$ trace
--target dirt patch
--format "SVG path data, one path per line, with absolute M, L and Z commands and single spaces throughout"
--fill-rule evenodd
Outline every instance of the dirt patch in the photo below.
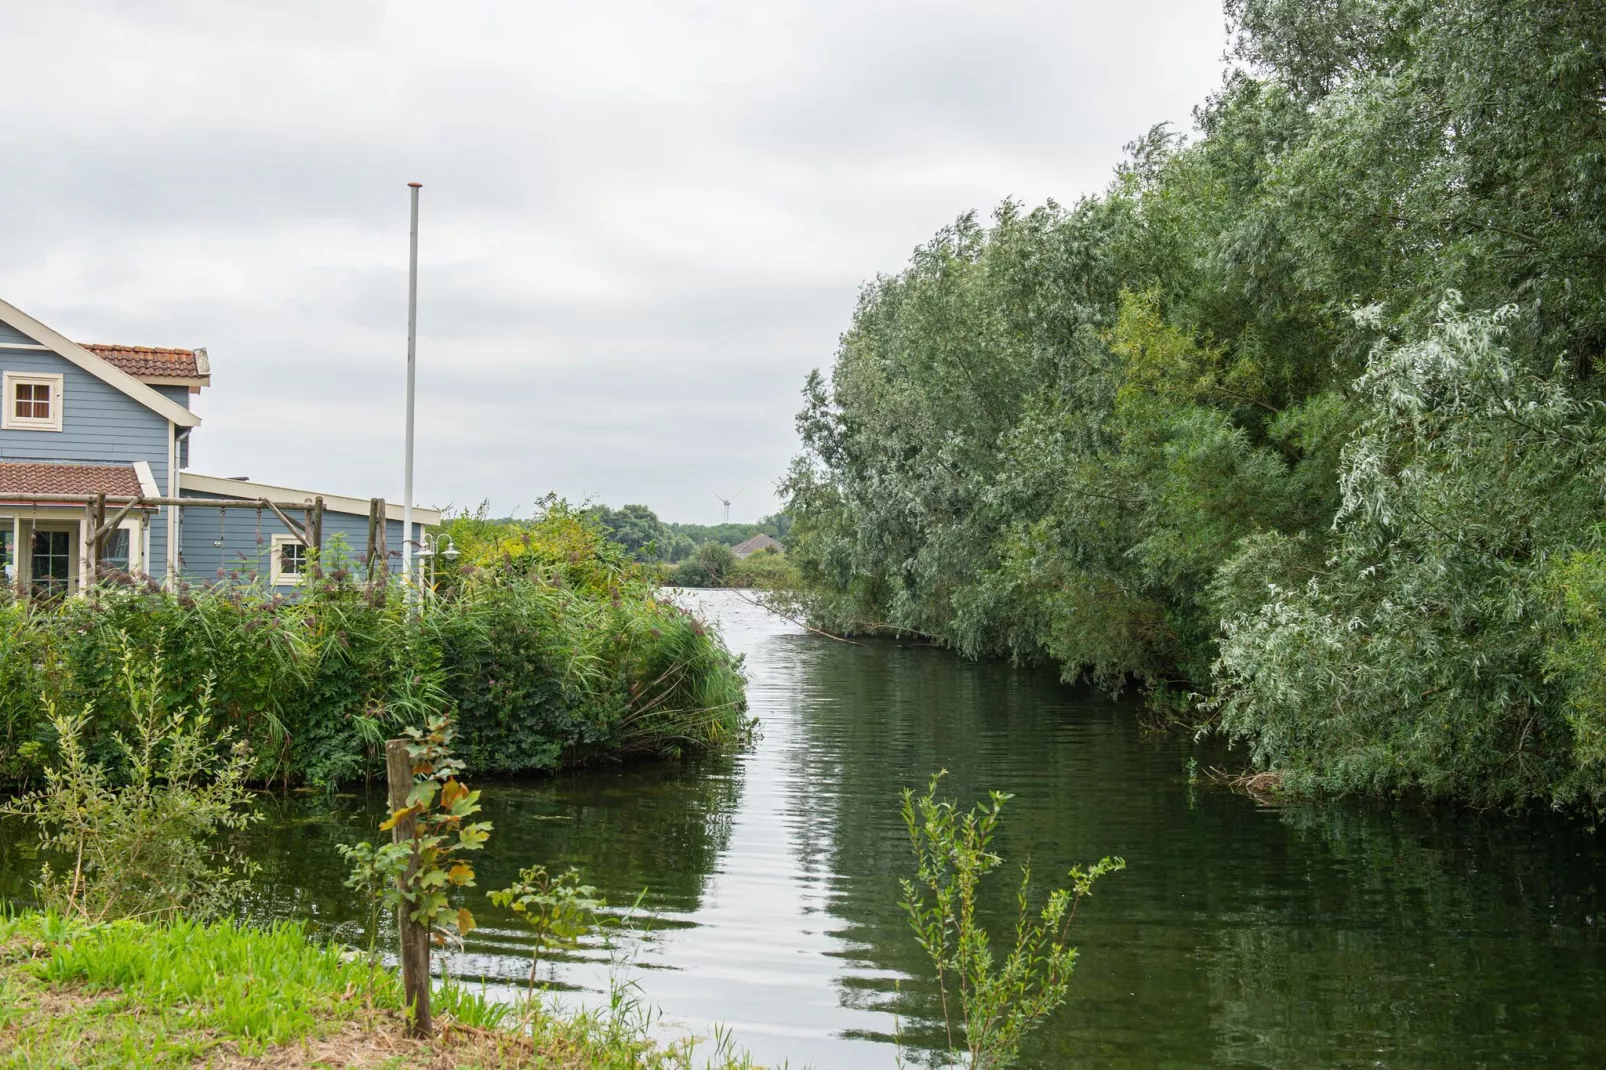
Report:
M 372 1028 L 362 1021 L 345 1022 L 337 1031 L 324 1036 L 274 1048 L 256 1057 L 243 1056 L 230 1044 L 213 1051 L 200 1065 L 217 1070 L 374 1070 L 381 1067 L 411 1070 L 455 1070 L 459 1068 L 509 1068 L 531 1066 L 561 1070 L 572 1066 L 576 1070 L 583 1064 L 555 1060 L 550 1050 L 538 1054 L 529 1040 L 504 1031 L 472 1029 L 447 1022 L 438 1024 L 436 1036 L 428 1041 L 404 1037 L 402 1016 L 393 1012 L 376 1013 Z

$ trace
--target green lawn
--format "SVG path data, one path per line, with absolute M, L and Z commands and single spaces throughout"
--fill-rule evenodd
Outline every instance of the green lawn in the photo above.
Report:
M 182 920 L 161 926 L 127 921 L 88 927 L 35 912 L 0 920 L 0 1068 L 117 1067 L 132 1070 L 159 1067 L 549 1068 L 553 1070 L 670 1070 L 708 1066 L 728 1070 L 751 1067 L 747 1061 L 720 1051 L 699 1051 L 690 1042 L 666 1047 L 649 1042 L 638 1014 L 560 1016 L 544 1010 L 519 1020 L 518 1010 L 487 1002 L 476 993 L 456 987 L 436 991 L 436 1038 L 426 1042 L 405 1039 L 396 977 L 386 969 L 373 970 L 339 947 L 310 941 L 298 925 L 255 928 L 228 922 L 205 924 Z

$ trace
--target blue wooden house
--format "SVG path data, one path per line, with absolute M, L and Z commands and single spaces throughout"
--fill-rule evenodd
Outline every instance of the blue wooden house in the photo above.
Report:
M 401 505 L 196 473 L 189 469 L 190 439 L 202 420 L 189 409 L 189 398 L 211 383 L 207 351 L 77 343 L 0 300 L 0 552 L 8 580 L 27 592 L 60 593 L 81 589 L 108 568 L 144 574 L 172 587 L 178 582 L 260 582 L 291 592 L 303 580 L 309 548 L 327 549 L 340 535 L 354 557 L 387 561 L 394 570 L 405 537 L 420 541 L 424 528 L 440 522 L 439 511 L 415 508 L 413 531 L 403 536 Z

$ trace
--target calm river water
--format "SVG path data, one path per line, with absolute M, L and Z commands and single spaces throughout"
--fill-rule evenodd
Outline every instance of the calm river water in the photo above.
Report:
M 1101 854 L 1123 854 L 1129 869 L 1104 880 L 1075 923 L 1080 956 L 1070 1002 L 1026 1047 L 1026 1067 L 1457 1067 L 1606 1066 L 1606 853 L 1590 834 L 1561 822 L 1335 804 L 1267 808 L 1219 788 L 1187 785 L 1188 740 L 1140 733 L 1132 706 L 1061 686 L 1052 674 L 963 661 L 939 650 L 882 643 L 852 646 L 808 635 L 723 591 L 689 595 L 747 658 L 752 713 L 762 720 L 761 737 L 741 755 L 483 786 L 494 838 L 478 862 L 481 889 L 505 885 L 521 864 L 576 865 L 616 903 L 645 890 L 655 927 L 624 947 L 643 998 L 664 1011 L 664 1028 L 704 1033 L 720 1022 L 763 1063 L 824 1068 L 892 1067 L 897 1014 L 913 1047 L 938 1035 L 926 969 L 895 900 L 910 863 L 896 793 L 947 767 L 946 793 L 968 801 L 993 788 L 1012 791 L 999 847 L 1010 862 L 1030 858 L 1042 882 Z M 251 841 L 263 870 L 258 915 L 307 917 L 350 940 L 358 936 L 334 844 L 371 835 L 375 799 L 278 801 Z M 527 971 L 526 945 L 512 922 L 476 904 L 483 926 L 452 960 L 453 973 L 501 986 Z M 600 948 L 557 963 L 551 978 L 578 1002 L 603 998 L 610 959 Z

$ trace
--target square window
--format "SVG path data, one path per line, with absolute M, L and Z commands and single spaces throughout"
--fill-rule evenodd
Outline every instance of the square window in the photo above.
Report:
M 292 535 L 279 534 L 273 536 L 270 566 L 271 582 L 275 585 L 295 585 L 301 582 L 305 573 L 307 561 L 307 548 Z
M 61 431 L 62 427 L 61 419 L 62 375 L 32 374 L 8 371 L 4 373 L 5 404 L 0 410 L 5 429 Z

